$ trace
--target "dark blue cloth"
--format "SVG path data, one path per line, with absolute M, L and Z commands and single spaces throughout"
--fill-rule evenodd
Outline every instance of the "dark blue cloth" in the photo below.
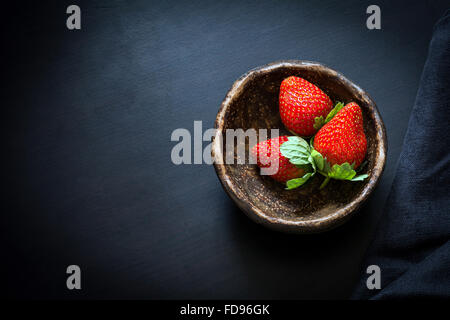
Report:
M 375 238 L 362 265 L 363 275 L 353 295 L 355 299 L 415 298 L 420 297 L 450 297 L 450 112 L 450 9 L 435 26 L 415 103 L 409 123 L 392 188 L 385 206 Z M 378 265 L 381 270 L 381 289 L 368 290 L 366 281 L 369 276 L 365 271 L 368 265 Z

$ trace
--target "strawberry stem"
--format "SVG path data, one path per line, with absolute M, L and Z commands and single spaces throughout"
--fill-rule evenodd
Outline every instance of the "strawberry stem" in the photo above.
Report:
M 319 188 L 320 190 L 326 187 L 326 186 L 330 180 L 330 177 L 326 177 L 326 178 L 322 183 Z

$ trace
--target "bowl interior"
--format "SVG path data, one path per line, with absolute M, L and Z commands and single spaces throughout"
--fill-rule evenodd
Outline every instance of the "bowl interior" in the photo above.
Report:
M 264 220 L 277 224 L 291 224 L 315 228 L 314 224 L 308 225 L 308 222 L 317 222 L 348 215 L 349 211 L 354 210 L 367 195 L 370 185 L 375 183 L 384 166 L 385 143 L 384 128 L 374 103 L 362 90 L 338 73 L 320 64 L 301 62 L 276 64 L 252 70 L 236 82 L 226 98 L 216 121 L 216 127 L 222 132 L 227 129 L 279 129 L 279 135 L 293 135 L 285 129 L 280 119 L 278 105 L 279 88 L 282 80 L 289 76 L 299 76 L 313 83 L 327 93 L 334 103 L 339 100 L 345 103 L 356 101 L 362 109 L 365 133 L 368 141 L 367 164 L 363 171 L 369 174 L 370 178 L 362 182 L 331 181 L 325 189 L 318 190 L 324 177 L 318 174 L 300 188 L 288 191 L 284 189 L 284 185 L 273 180 L 267 176 L 261 176 L 257 165 L 247 164 L 233 164 L 215 165 L 226 190 L 243 210 L 258 220 Z M 219 152 L 214 148 L 215 156 L 224 157 L 224 153 Z M 248 158 L 249 142 L 246 138 L 247 160 Z M 232 151 L 237 158 L 236 147 Z M 223 138 L 226 146 L 226 134 Z

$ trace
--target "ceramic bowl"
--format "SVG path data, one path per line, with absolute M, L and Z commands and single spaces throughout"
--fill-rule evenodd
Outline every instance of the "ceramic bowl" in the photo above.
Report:
M 319 63 L 306 61 L 290 61 L 276 62 L 250 70 L 235 82 L 222 103 L 215 122 L 216 131 L 212 145 L 212 155 L 216 172 L 226 192 L 242 211 L 256 222 L 275 230 L 299 233 L 313 233 L 325 231 L 342 224 L 366 201 L 375 188 L 385 167 L 387 147 L 385 128 L 381 117 L 374 102 L 364 90 L 338 72 Z M 324 178 L 318 174 L 301 187 L 293 190 L 285 190 L 285 186 L 267 176 L 260 175 L 258 167 L 254 164 L 224 164 L 225 153 L 221 145 L 226 145 L 225 130 L 230 129 L 271 129 L 279 129 L 279 135 L 293 135 L 284 127 L 279 115 L 279 90 L 282 80 L 290 76 L 299 76 L 313 83 L 326 92 L 334 102 L 339 101 L 346 103 L 353 101 L 359 104 L 362 109 L 365 133 L 368 141 L 367 164 L 362 172 L 370 175 L 362 182 L 341 181 L 332 179 L 326 188 L 319 190 L 320 185 Z M 227 150 L 236 156 L 236 144 L 233 150 Z M 249 142 L 246 138 L 245 147 L 248 153 Z M 222 135 L 223 141 L 219 143 Z

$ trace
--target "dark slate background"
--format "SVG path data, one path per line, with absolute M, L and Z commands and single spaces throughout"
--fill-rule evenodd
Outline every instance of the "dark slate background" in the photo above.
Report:
M 3 157 L 4 195 L 2 214 L 2 295 L 18 298 L 289 298 L 348 298 L 358 278 L 361 263 L 388 194 L 426 55 L 433 24 L 444 11 L 446 1 L 376 1 L 382 10 L 382 30 L 367 30 L 365 10 L 373 1 L 332 1 L 80 1 L 26 2 L 2 8 L 3 60 L 3 127 L 6 143 Z M 212 127 L 219 105 L 235 79 L 251 68 L 280 59 L 303 59 L 321 62 L 341 72 L 365 89 L 375 100 L 386 125 L 389 147 L 387 167 L 377 190 L 356 216 L 343 226 L 325 234 L 306 236 L 285 235 L 267 230 L 246 218 L 223 191 L 211 165 L 173 165 L 170 159 L 172 131 L 177 128 L 193 129 L 193 120 L 202 120 L 204 128 Z M 82 291 L 70 291 L 65 288 L 66 266 L 76 264 L 82 268 Z M 82 31 L 66 30 L 66 6 L 79 4 L 82 11 Z

